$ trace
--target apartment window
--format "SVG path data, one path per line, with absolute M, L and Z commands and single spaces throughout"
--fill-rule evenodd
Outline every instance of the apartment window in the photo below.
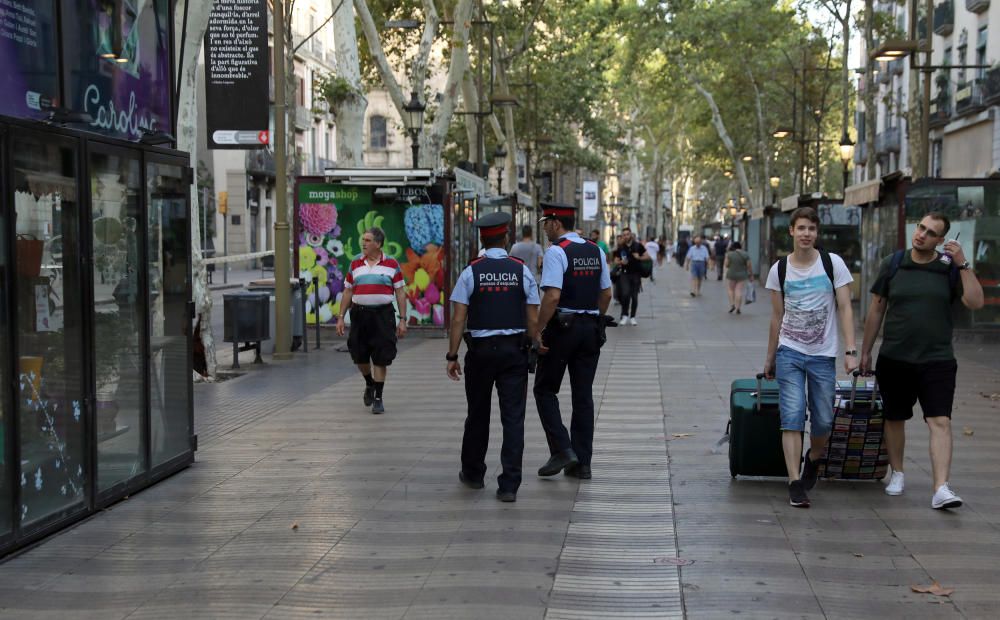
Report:
M 952 63 L 952 47 L 949 46 L 945 48 L 942 58 L 942 65 L 946 66 L 950 66 Z
M 387 124 L 385 116 L 374 115 L 370 118 L 369 137 L 369 143 L 371 148 L 376 149 L 387 149 Z
M 324 157 L 328 160 L 332 159 L 331 154 L 330 133 L 327 129 L 323 131 L 324 139 Z
M 298 77 L 298 84 L 299 85 L 298 92 L 298 106 L 305 106 L 305 81 L 302 77 Z
M 958 64 L 963 66 L 967 64 L 967 45 L 963 44 L 958 47 Z M 962 68 L 958 70 L 958 83 L 964 85 L 966 82 L 966 70 Z
M 940 140 L 935 140 L 931 146 L 931 177 L 941 177 L 942 171 L 943 142 Z
M 976 50 L 976 64 L 982 66 L 988 65 L 986 56 L 987 44 L 987 26 L 982 26 L 978 31 L 977 45 Z M 978 68 L 976 71 L 976 79 L 983 80 L 985 73 L 985 68 Z

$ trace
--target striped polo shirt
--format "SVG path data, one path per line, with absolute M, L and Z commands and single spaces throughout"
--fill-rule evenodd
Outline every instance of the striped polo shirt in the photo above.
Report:
M 401 288 L 405 284 L 401 270 L 397 261 L 382 254 L 380 260 L 375 266 L 369 266 L 362 253 L 352 261 L 344 283 L 345 289 L 352 290 L 352 304 L 367 306 L 374 306 L 392 304 L 394 295 L 394 289 Z

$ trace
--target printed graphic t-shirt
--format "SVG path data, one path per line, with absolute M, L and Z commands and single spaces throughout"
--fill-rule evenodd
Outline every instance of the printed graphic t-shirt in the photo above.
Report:
M 813 356 L 836 357 L 839 350 L 839 340 L 834 289 L 823 267 L 821 259 L 818 254 L 815 262 L 807 268 L 796 268 L 788 261 L 785 283 L 785 310 L 779 334 L 779 343 L 803 354 Z M 830 254 L 836 289 L 849 284 L 854 280 L 843 260 L 835 254 Z M 765 288 L 781 293 L 778 273 L 777 261 L 770 269 Z

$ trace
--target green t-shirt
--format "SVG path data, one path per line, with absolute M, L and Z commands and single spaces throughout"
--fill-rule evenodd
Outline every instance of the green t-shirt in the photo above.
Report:
M 887 299 L 888 305 L 884 321 L 883 340 L 879 354 L 894 360 L 912 363 L 954 360 L 952 342 L 952 302 L 962 297 L 961 280 L 957 282 L 954 298 L 950 289 L 949 274 L 952 265 L 935 260 L 925 264 L 914 263 L 910 251 L 906 251 L 895 276 L 889 281 L 888 277 L 891 255 L 882 261 L 877 279 L 871 289 L 872 293 Z
M 747 280 L 749 276 L 747 267 L 750 256 L 745 251 L 739 249 L 728 252 L 727 257 L 729 261 L 728 268 L 726 275 L 727 279 L 739 281 Z
M 597 240 L 596 244 L 604 253 L 606 255 L 610 254 L 610 252 L 609 248 L 606 243 L 602 240 Z

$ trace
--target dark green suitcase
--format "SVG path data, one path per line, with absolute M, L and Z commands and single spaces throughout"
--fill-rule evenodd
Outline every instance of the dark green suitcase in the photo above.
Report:
M 764 375 L 760 374 L 754 379 L 737 379 L 731 385 L 729 435 L 729 459 L 731 475 L 788 477 L 783 454 L 778 405 L 778 383 L 773 380 L 764 380 Z

